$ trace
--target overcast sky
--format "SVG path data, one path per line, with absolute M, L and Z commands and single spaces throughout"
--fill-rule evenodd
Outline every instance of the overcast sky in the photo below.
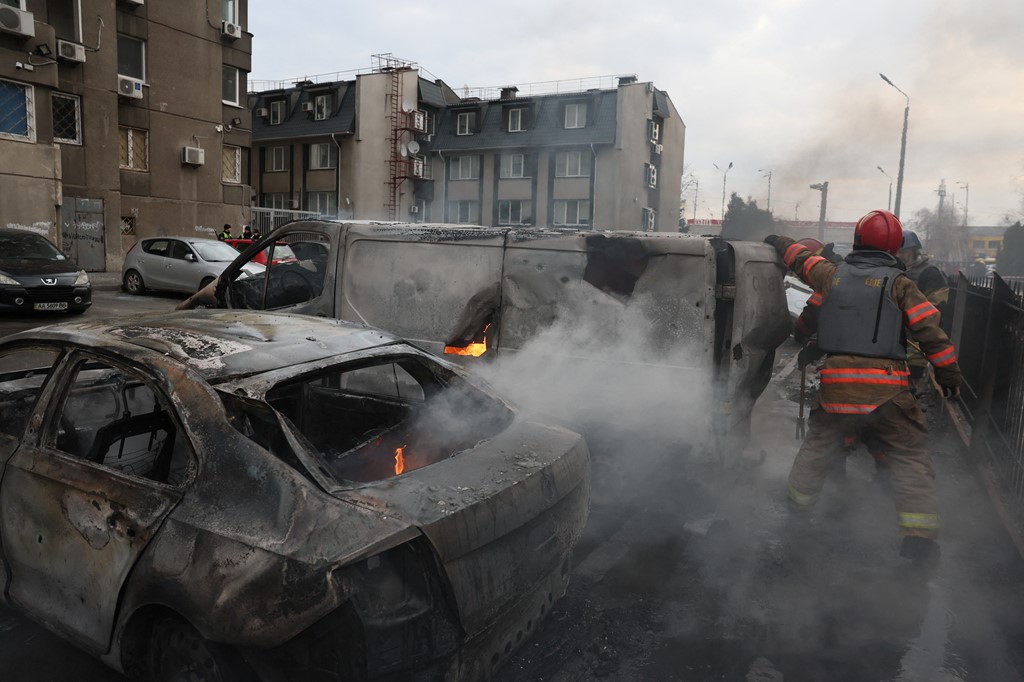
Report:
M 686 125 L 685 165 L 699 179 L 697 218 L 720 217 L 723 175 L 713 167 L 734 164 L 726 177 L 728 190 L 767 206 L 769 182 L 758 169 L 772 169 L 771 208 L 778 217 L 817 220 L 821 195 L 807 185 L 829 180 L 828 220 L 854 220 L 869 209 L 886 207 L 890 182 L 877 167 L 891 175 L 895 194 L 905 98 L 879 78 L 880 71 L 910 97 L 909 130 L 901 215 L 906 219 L 920 208 L 937 208 L 939 183 L 945 178 L 947 197 L 961 212 L 967 200 L 971 225 L 993 225 L 1021 210 L 1024 187 L 1024 0 L 861 0 L 854 2 L 811 0 L 721 0 L 698 2 L 659 0 L 479 0 L 470 3 L 393 0 L 386 2 L 291 0 L 287 3 L 249 0 L 249 27 L 254 36 L 251 79 L 271 80 L 371 67 L 371 54 L 388 52 L 414 62 L 456 89 L 632 73 L 668 92 Z

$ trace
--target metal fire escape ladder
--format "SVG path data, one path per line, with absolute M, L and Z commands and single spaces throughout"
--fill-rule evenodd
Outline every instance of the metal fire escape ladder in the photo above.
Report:
M 400 147 L 402 143 L 402 127 L 400 118 L 404 115 L 402 111 L 403 81 L 404 69 L 392 68 L 391 72 L 389 118 L 390 116 L 389 189 L 387 203 L 387 216 L 389 220 L 397 220 L 400 203 L 400 189 L 405 177 L 405 161 L 400 152 Z

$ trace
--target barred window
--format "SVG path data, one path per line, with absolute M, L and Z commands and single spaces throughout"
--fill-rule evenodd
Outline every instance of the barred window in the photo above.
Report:
M 241 183 L 241 147 L 224 144 L 222 152 L 222 181 L 232 183 Z
M 120 221 L 120 231 L 122 235 L 132 235 L 136 234 L 135 230 L 136 224 L 136 218 L 133 216 L 121 216 Z
M 80 100 L 78 96 L 53 93 L 52 98 L 52 107 L 54 130 L 54 138 L 55 142 L 82 145 Z
M 121 126 L 119 130 L 119 162 L 122 169 L 148 171 L 148 131 Z
M 34 111 L 34 88 L 30 86 L 0 79 L 0 137 L 34 142 L 36 138 Z

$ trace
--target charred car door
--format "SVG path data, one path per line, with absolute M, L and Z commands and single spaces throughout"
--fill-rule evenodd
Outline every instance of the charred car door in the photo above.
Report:
M 8 598 L 41 622 L 46 623 L 93 652 L 107 651 L 123 584 L 151 538 L 180 499 L 192 451 L 160 383 L 142 373 L 80 352 L 65 359 L 55 380 L 48 383 L 24 443 L 9 461 L 0 489 L 0 527 L 9 574 Z

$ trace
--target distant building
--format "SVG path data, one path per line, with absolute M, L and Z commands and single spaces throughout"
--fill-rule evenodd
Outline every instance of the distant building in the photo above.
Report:
M 211 236 L 225 223 L 239 225 L 247 221 L 251 192 L 247 184 L 251 121 L 244 99 L 251 62 L 251 34 L 247 33 L 247 0 L 148 2 L 141 0 L 0 0 L 0 225 L 30 229 L 54 239 L 88 270 L 119 269 L 124 255 L 138 237 L 166 233 Z
M 995 258 L 1001 248 L 1007 227 L 1003 226 L 967 226 L 968 258 Z
M 461 96 L 441 81 L 423 78 L 414 64 L 382 55 L 373 70 L 348 79 L 297 82 L 252 93 L 254 160 L 251 179 L 260 207 L 310 211 L 350 218 L 502 225 L 531 225 L 581 228 L 677 231 L 686 127 L 667 94 L 633 77 L 620 78 L 616 87 L 566 90 L 552 94 L 524 95 L 515 87 L 504 88 L 492 98 Z

